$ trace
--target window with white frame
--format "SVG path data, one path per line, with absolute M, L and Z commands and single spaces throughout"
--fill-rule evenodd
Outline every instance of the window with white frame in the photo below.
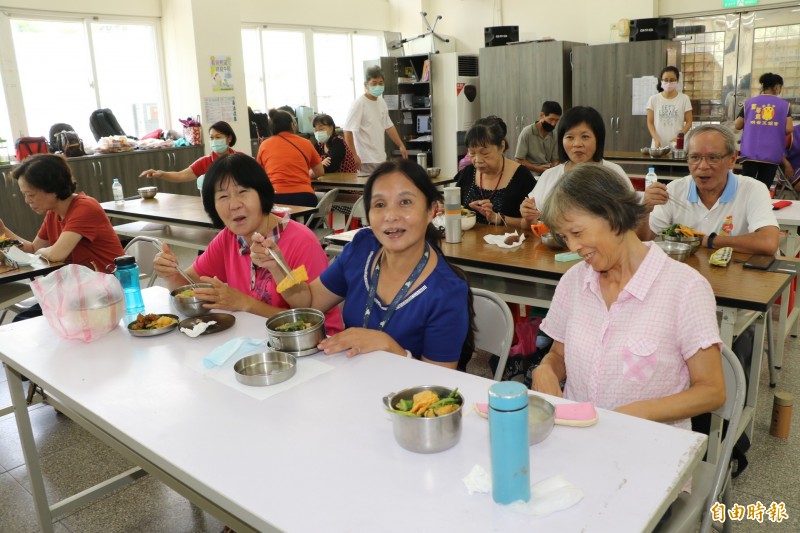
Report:
M 156 25 L 148 21 L 100 21 L 93 19 L 76 19 L 54 20 L 11 16 L 10 21 L 20 87 L 24 104 L 24 123 L 18 126 L 33 136 L 47 136 L 52 125 L 60 122 L 69 123 L 85 141 L 94 142 L 89 125 L 90 114 L 99 107 L 112 109 L 124 131 L 129 135 L 140 137 L 164 124 L 162 77 L 158 56 L 158 41 Z M 92 58 L 90 62 L 74 60 L 82 57 Z
M 285 105 L 295 108 L 302 105 L 311 106 L 316 112 L 330 114 L 338 125 L 342 124 L 354 99 L 363 92 L 363 60 L 375 59 L 385 54 L 385 46 L 382 34 L 341 30 L 321 30 L 286 28 L 245 27 L 242 32 L 248 105 L 258 112 Z

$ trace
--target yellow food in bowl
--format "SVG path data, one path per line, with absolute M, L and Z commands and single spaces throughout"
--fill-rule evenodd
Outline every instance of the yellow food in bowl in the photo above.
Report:
M 175 297 L 180 298 L 191 298 L 195 297 L 195 294 L 193 289 L 186 289 L 176 294 Z

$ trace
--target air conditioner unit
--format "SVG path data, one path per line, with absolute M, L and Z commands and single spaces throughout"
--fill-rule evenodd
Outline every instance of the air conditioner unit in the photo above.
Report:
M 456 175 L 458 160 L 466 153 L 464 138 L 466 133 L 480 117 L 480 96 L 478 56 L 452 53 L 432 55 L 433 91 L 433 109 L 432 113 L 434 126 L 433 143 L 434 158 L 437 166 L 441 167 L 444 175 Z

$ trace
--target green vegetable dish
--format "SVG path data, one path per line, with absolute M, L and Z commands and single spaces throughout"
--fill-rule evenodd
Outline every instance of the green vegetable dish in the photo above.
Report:
M 284 332 L 293 332 L 305 330 L 311 328 L 312 324 L 303 320 L 296 320 L 298 321 L 290 322 L 273 328 L 277 331 Z
M 457 387 L 444 398 L 440 399 L 438 395 L 431 391 L 425 391 L 415 394 L 412 399 L 401 399 L 395 405 L 395 409 L 390 409 L 391 412 L 411 417 L 420 417 L 431 418 L 445 415 L 455 411 L 461 406 L 461 400 L 459 397 Z

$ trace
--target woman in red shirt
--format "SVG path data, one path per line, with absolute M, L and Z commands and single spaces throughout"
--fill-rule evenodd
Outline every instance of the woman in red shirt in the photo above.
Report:
M 82 193 L 76 193 L 76 185 L 65 156 L 50 154 L 38 154 L 28 158 L 14 170 L 13 174 L 27 203 L 36 214 L 46 216 L 33 242 L 14 234 L 0 219 L 0 234 L 5 233 L 7 237 L 20 240 L 23 251 L 41 255 L 51 261 L 80 264 L 101 272 L 117 257 L 124 255 L 120 241 L 103 209 L 95 199 Z
M 166 171 L 150 169 L 146 170 L 139 175 L 140 178 L 161 178 L 167 181 L 176 183 L 193 181 L 203 177 L 211 164 L 225 154 L 239 153 L 232 148 L 236 143 L 236 134 L 230 125 L 224 121 L 218 121 L 209 127 L 209 145 L 211 149 L 211 153 L 198 159 L 188 167 L 180 171 Z M 202 189 L 202 179 L 198 183 L 198 189 Z
M 296 123 L 294 117 L 286 111 L 273 109 L 269 111 L 270 127 L 273 135 L 261 143 L 257 156 L 257 161 L 265 170 L 275 190 L 275 202 L 280 204 L 299 205 L 313 207 L 317 206 L 317 199 L 310 181 L 324 175 L 322 160 L 313 144 L 308 140 L 296 135 Z

